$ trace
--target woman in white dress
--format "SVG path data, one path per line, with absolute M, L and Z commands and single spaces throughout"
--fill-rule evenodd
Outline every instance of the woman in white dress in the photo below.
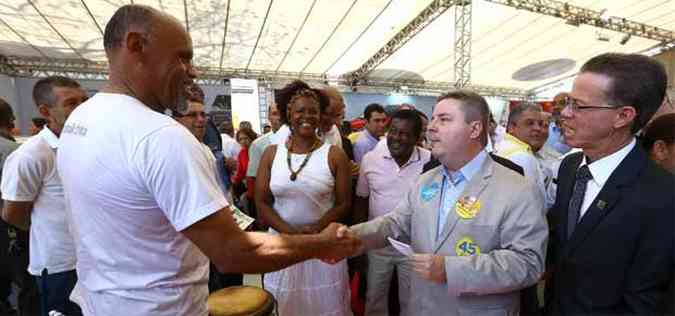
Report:
M 262 156 L 256 179 L 256 203 L 262 219 L 269 225 L 271 233 L 289 234 L 318 233 L 330 223 L 344 219 L 351 206 L 350 169 L 347 157 L 341 148 L 322 142 L 316 134 L 322 112 L 328 105 L 327 98 L 301 81 L 295 81 L 277 93 L 276 102 L 282 117 L 293 131 L 285 145 L 270 145 Z M 334 265 L 315 260 L 309 260 L 264 276 L 264 287 L 273 294 L 278 303 L 280 316 L 329 315 L 351 315 L 347 265 L 346 259 Z

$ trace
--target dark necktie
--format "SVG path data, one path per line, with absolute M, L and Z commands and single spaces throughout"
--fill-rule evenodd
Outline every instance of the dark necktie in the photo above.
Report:
M 573 191 L 571 198 L 569 202 L 568 215 L 568 231 L 567 237 L 569 238 L 574 231 L 575 227 L 578 222 L 580 218 L 581 207 L 583 203 L 587 185 L 587 182 L 593 178 L 592 174 L 591 174 L 587 165 L 584 165 L 577 171 Z

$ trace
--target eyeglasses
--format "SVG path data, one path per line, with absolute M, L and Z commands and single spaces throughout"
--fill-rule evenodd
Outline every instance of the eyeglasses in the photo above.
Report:
M 596 109 L 613 110 L 618 108 L 614 106 L 583 106 L 578 104 L 578 101 L 568 96 L 565 100 L 565 107 L 569 107 L 573 112 L 578 112 L 584 110 Z

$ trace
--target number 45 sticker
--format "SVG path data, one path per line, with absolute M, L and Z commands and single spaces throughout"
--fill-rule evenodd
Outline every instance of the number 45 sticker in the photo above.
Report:
M 456 255 L 459 256 L 464 256 L 477 255 L 481 253 L 480 247 L 469 237 L 463 237 L 456 243 L 455 247 Z

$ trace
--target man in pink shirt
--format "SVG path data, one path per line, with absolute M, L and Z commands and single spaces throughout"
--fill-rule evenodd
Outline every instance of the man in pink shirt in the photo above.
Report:
M 422 122 L 418 114 L 412 110 L 399 110 L 392 115 L 391 127 L 385 141 L 379 142 L 374 149 L 366 154 L 362 161 L 356 192 L 355 210 L 360 221 L 373 219 L 386 214 L 393 210 L 412 184 L 416 182 L 422 171 L 424 164 L 430 160 L 430 152 L 416 145 L 422 131 Z M 410 284 L 409 279 L 410 265 L 391 246 L 368 252 L 368 265 L 366 303 L 366 315 L 389 315 L 387 300 L 392 275 L 395 267 L 398 273 L 399 299 L 401 306 L 401 315 L 407 315 L 411 314 L 407 309 L 407 303 L 410 297 L 409 290 Z

